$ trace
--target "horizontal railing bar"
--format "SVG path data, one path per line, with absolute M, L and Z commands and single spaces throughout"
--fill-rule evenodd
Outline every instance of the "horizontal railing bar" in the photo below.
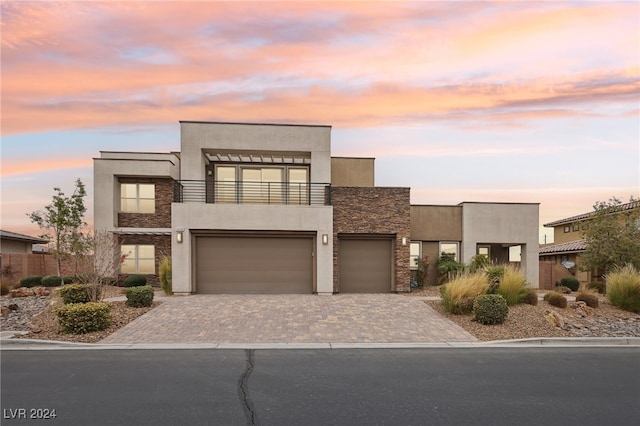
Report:
M 326 183 L 280 182 L 237 181 L 176 180 L 174 186 L 174 201 L 183 203 L 188 202 L 203 203 L 246 204 L 308 205 L 331 205 L 330 184 Z

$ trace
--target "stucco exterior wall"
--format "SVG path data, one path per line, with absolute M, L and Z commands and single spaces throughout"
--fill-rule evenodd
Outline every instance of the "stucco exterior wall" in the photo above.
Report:
M 369 187 L 374 187 L 375 174 L 374 166 L 375 158 L 333 157 L 331 159 L 331 183 L 334 186 Z
M 23 254 L 28 253 L 32 253 L 32 248 L 33 244 L 32 243 L 17 241 L 6 239 L 2 239 L 0 243 L 0 249 L 1 253 L 19 253 Z
M 151 154 L 139 153 L 143 156 L 152 155 L 154 159 L 137 159 L 138 154 L 126 153 L 126 158 L 94 158 L 94 226 L 96 230 L 110 230 L 117 226 L 120 201 L 119 177 L 151 177 L 179 179 L 179 159 L 173 154 Z M 107 157 L 115 153 L 104 153 Z
M 462 206 L 412 205 L 410 210 L 411 216 L 411 239 L 417 241 L 462 241 Z
M 463 235 L 461 251 L 463 262 L 468 263 L 476 253 L 476 244 L 493 243 L 517 245 L 522 245 L 522 251 L 521 266 L 525 272 L 528 281 L 532 286 L 537 287 L 539 282 L 538 246 L 539 203 L 472 203 L 466 202 L 462 203 L 463 211 Z
M 310 178 L 311 183 L 329 183 L 331 178 L 330 137 L 331 126 L 276 125 L 262 124 L 218 123 L 189 122 L 184 120 L 181 124 L 181 179 L 192 180 L 204 180 L 206 175 L 206 158 L 204 153 L 208 150 L 230 150 L 237 151 L 242 150 L 258 153 L 262 152 L 295 153 L 310 154 L 311 159 Z
M 315 286 L 318 294 L 332 294 L 333 290 L 332 266 L 333 262 L 333 244 L 331 236 L 333 232 L 333 206 L 299 206 L 231 204 L 189 204 L 173 203 L 172 208 L 173 230 L 171 246 L 173 259 L 172 267 L 174 292 L 178 294 L 190 294 L 195 290 L 192 260 L 195 256 L 194 249 L 194 231 L 202 230 L 271 231 L 293 232 L 297 231 L 314 232 L 316 236 L 315 258 L 316 266 Z M 175 235 L 177 229 L 183 229 L 183 243 L 178 243 Z M 326 246 L 322 244 L 322 234 L 329 235 L 329 242 Z
M 393 287 L 395 291 L 410 291 L 409 249 L 410 211 L 410 188 L 352 187 L 332 187 L 333 217 L 334 228 L 333 241 L 333 272 L 334 288 L 339 291 L 338 262 L 339 257 L 338 248 L 338 240 L 339 234 L 352 234 L 372 235 L 376 234 L 393 236 L 393 260 L 395 281 Z M 401 241 L 404 236 L 407 240 L 407 244 L 403 246 Z

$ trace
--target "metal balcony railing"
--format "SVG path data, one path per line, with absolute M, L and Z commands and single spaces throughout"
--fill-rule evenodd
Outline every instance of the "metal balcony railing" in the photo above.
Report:
M 324 183 L 296 183 L 236 181 L 174 180 L 174 202 L 183 203 L 247 204 L 286 205 L 331 205 L 331 185 Z

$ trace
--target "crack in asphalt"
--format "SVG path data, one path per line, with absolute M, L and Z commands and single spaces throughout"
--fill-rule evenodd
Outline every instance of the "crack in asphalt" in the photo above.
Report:
M 242 375 L 238 381 L 238 395 L 243 408 L 243 410 L 247 419 L 247 424 L 253 426 L 258 424 L 254 407 L 249 395 L 248 382 L 250 376 L 255 366 L 254 357 L 254 350 L 245 349 L 246 361 L 245 369 Z

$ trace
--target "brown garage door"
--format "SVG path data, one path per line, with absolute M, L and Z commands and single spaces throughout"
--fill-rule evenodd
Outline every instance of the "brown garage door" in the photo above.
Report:
M 203 237 L 196 237 L 196 292 L 201 293 L 247 294 L 272 293 L 313 293 L 313 277 L 312 238 L 280 237 Z
M 385 239 L 345 239 L 339 241 L 339 288 L 341 293 L 389 293 L 391 289 L 392 273 L 391 263 L 392 259 L 391 252 L 391 240 Z

